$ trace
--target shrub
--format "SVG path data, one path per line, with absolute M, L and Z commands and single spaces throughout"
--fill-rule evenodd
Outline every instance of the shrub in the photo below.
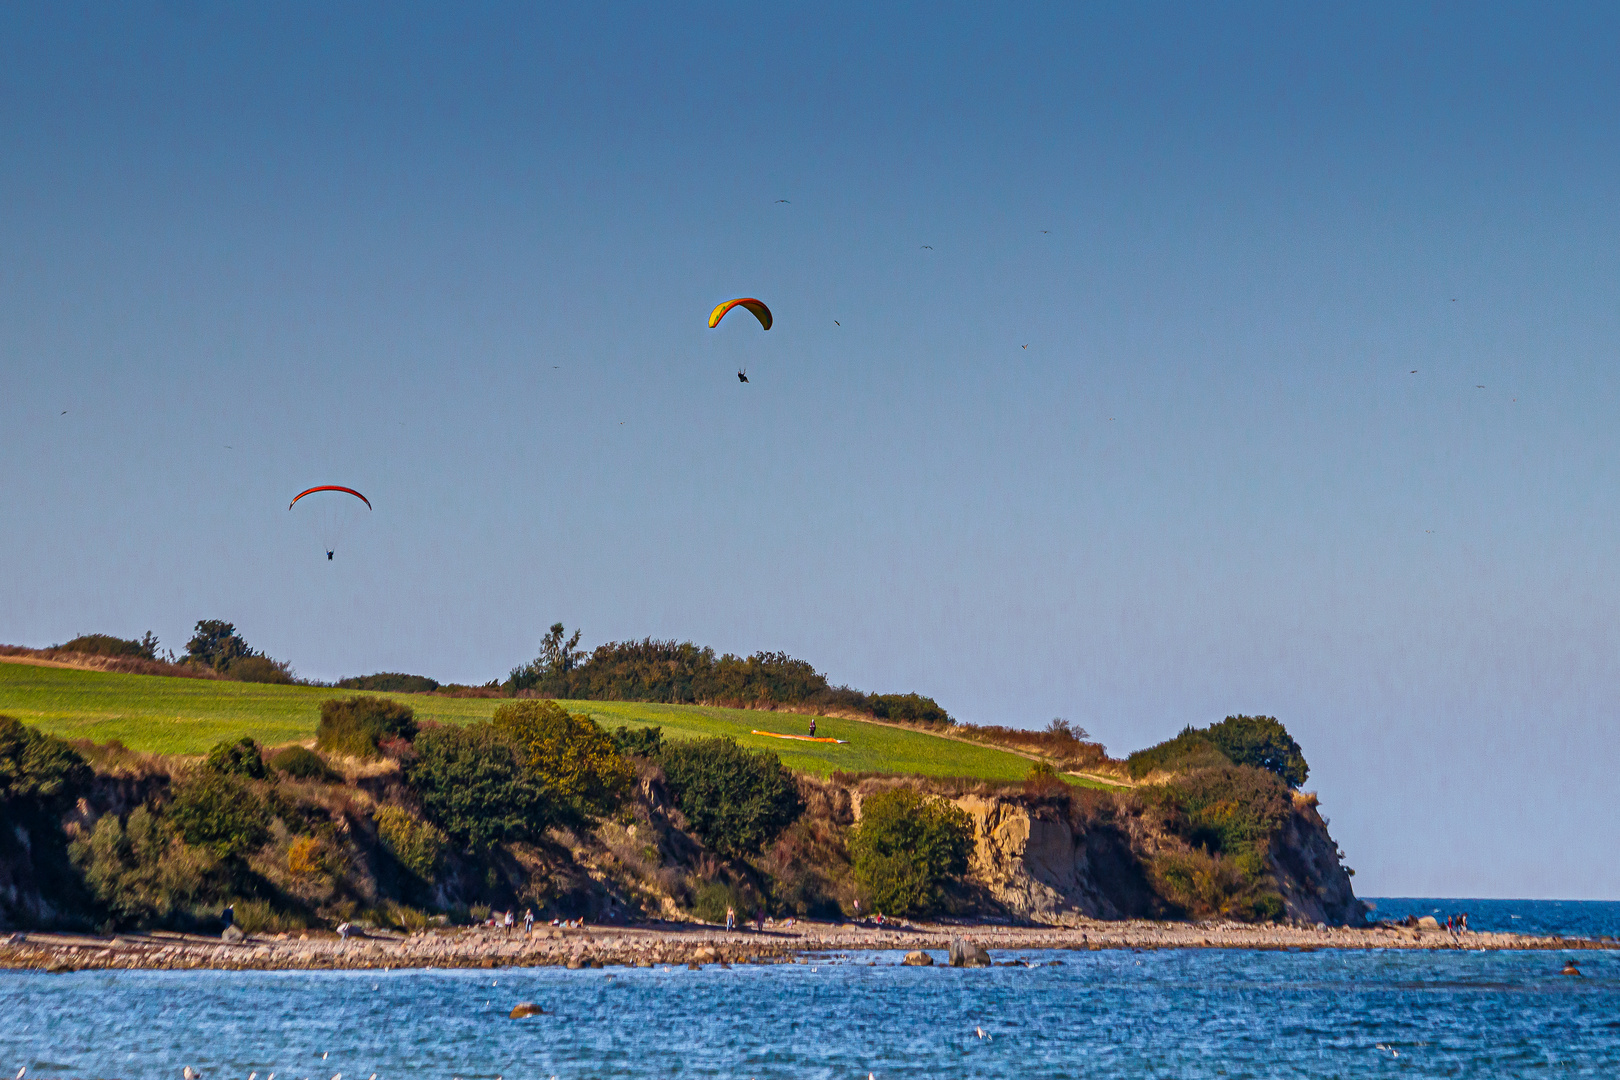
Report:
M 76 800 L 79 791 L 93 779 L 91 769 L 65 740 L 37 731 L 8 716 L 0 716 L 0 809 L 14 815 L 33 813 L 46 817 L 62 812 Z
M 333 783 L 343 778 L 331 769 L 323 758 L 307 748 L 300 746 L 292 746 L 276 752 L 268 761 L 269 767 L 285 773 L 296 779 L 313 780 L 324 783 Z
M 534 838 L 558 818 L 558 808 L 546 790 L 524 766 L 519 751 L 489 723 L 480 723 L 462 727 L 429 727 L 416 737 L 413 754 L 403 763 L 406 781 L 419 796 L 426 816 L 460 846 L 481 852 L 502 841 Z
M 382 843 L 398 861 L 416 876 L 429 883 L 433 881 L 436 867 L 447 841 L 445 834 L 439 829 L 399 806 L 385 805 L 376 812 L 374 818 Z
M 639 728 L 631 728 L 627 726 L 618 726 L 611 734 L 620 754 L 652 758 L 657 756 L 663 744 L 661 727 Z
M 862 817 L 848 841 L 857 879 L 868 892 L 876 910 L 897 915 L 930 913 L 942 904 L 944 887 L 964 875 L 973 845 L 972 821 L 966 813 L 943 799 L 931 799 L 910 788 L 899 788 L 866 797 L 862 805 Z
M 1273 717 L 1236 715 L 1210 727 L 1207 732 L 1211 742 L 1234 763 L 1263 769 L 1275 774 L 1292 788 L 1299 788 L 1307 779 L 1309 768 L 1301 748 L 1282 724 Z
M 141 639 L 122 639 L 111 635 L 99 634 L 81 635 L 53 648 L 65 651 L 97 656 L 128 657 L 156 661 L 159 641 L 149 630 Z
M 384 672 L 366 676 L 346 678 L 337 682 L 337 688 L 351 690 L 363 690 L 390 693 L 425 693 L 440 689 L 440 683 L 428 677 L 402 673 Z
M 1144 793 L 1144 797 L 1160 808 L 1169 829 L 1192 845 L 1192 852 L 1160 854 L 1152 864 L 1153 876 L 1161 894 L 1195 916 L 1219 915 L 1245 919 L 1275 918 L 1281 903 L 1271 883 L 1267 858 L 1272 838 L 1289 813 L 1293 804 L 1286 785 L 1271 773 L 1254 767 L 1225 764 L 1185 774 Z
M 218 899 L 224 884 L 217 857 L 207 849 L 188 846 L 168 833 L 158 815 L 143 805 L 130 812 L 126 824 L 115 814 L 102 815 L 89 838 L 75 840 L 69 852 L 95 896 L 120 926 L 170 922 L 177 917 L 196 913 L 197 905 Z
M 709 847 L 733 858 L 757 853 L 777 838 L 800 814 L 804 807 L 792 776 L 774 753 L 748 751 L 727 737 L 666 743 L 659 755 L 674 800 L 698 837 Z
M 240 776 L 217 772 L 204 768 L 187 775 L 173 787 L 173 798 L 164 812 L 168 822 L 187 844 L 208 849 L 221 859 L 239 859 L 263 844 L 269 835 L 269 812 L 263 796 Z
M 205 768 L 217 773 L 236 775 L 258 780 L 267 779 L 268 773 L 259 746 L 251 737 L 245 737 L 235 743 L 220 742 L 211 749 L 205 761 Z
M 234 921 L 245 933 L 256 934 L 284 932 L 305 929 L 309 921 L 301 914 L 278 909 L 266 900 L 235 900 L 234 905 Z
M 570 714 L 554 701 L 529 699 L 503 704 L 494 711 L 492 726 L 522 753 L 524 766 L 557 800 L 579 814 L 605 814 L 617 807 L 632 785 L 634 772 L 619 753 L 614 740 L 586 714 Z
M 1206 733 L 1188 726 L 1173 739 L 1133 753 L 1127 758 L 1127 767 L 1133 779 L 1140 779 L 1155 771 L 1182 772 L 1196 769 L 1229 764 L 1229 760 L 1216 746 Z
M 692 894 L 691 911 L 701 920 L 711 923 L 723 923 L 728 907 L 733 910 L 740 924 L 748 919 L 753 911 L 759 906 L 759 899 L 756 893 L 744 884 L 729 884 L 719 881 L 710 881 L 698 885 Z
M 326 869 L 320 842 L 315 836 L 301 836 L 292 840 L 288 847 L 287 862 L 289 872 L 297 876 L 311 876 L 321 873 Z
M 915 693 L 905 694 L 875 694 L 867 696 L 868 706 L 874 717 L 899 721 L 936 723 L 948 725 L 954 723 L 949 714 L 932 699 Z
M 316 736 L 317 748 L 358 758 L 376 757 L 381 741 L 389 738 L 414 739 L 417 729 L 413 709 L 409 706 L 386 698 L 359 695 L 344 699 L 329 699 L 321 704 Z
M 275 660 L 262 654 L 234 659 L 223 670 L 228 678 L 237 681 L 263 684 L 294 685 L 297 681 L 288 662 Z

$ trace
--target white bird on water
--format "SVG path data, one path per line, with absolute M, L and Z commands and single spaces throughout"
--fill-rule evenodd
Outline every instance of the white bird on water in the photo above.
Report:
M 257 1075 L 256 1070 L 250 1073 L 248 1080 L 256 1080 Z
M 201 1080 L 202 1074 L 188 1065 L 183 1068 L 183 1076 L 184 1080 Z
M 16 1076 L 15 1080 L 22 1080 L 26 1072 L 26 1065 L 25 1067 L 20 1068 Z

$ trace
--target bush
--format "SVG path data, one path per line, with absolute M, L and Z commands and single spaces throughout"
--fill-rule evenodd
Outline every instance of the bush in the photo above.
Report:
M 265 684 L 290 685 L 296 684 L 297 680 L 288 662 L 275 660 L 262 654 L 234 659 L 222 670 L 229 679 L 242 682 Z
M 220 742 L 211 749 L 205 761 L 205 768 L 217 773 L 242 776 L 250 779 L 263 780 L 269 775 L 258 744 L 251 737 L 245 737 L 235 743 Z
M 368 696 L 356 696 L 345 699 L 329 699 L 321 704 L 316 736 L 317 748 L 358 758 L 376 757 L 382 740 L 396 738 L 408 741 L 415 737 L 417 730 L 413 708 L 390 699 Z
M 403 673 L 384 672 L 366 676 L 346 678 L 337 682 L 337 688 L 351 690 L 363 690 L 390 693 L 425 693 L 434 691 L 440 688 L 440 684 L 431 678 Z
M 187 844 L 207 849 L 221 859 L 240 859 L 263 844 L 269 837 L 270 816 L 265 800 L 250 784 L 239 776 L 217 772 L 204 768 L 187 775 L 174 786 L 172 798 L 164 813 L 169 823 Z
M 342 779 L 341 775 L 332 770 L 323 758 L 305 747 L 293 746 L 276 752 L 268 761 L 270 768 L 283 772 L 296 779 L 332 783 Z
M 529 699 L 500 705 L 492 717 L 493 728 L 521 752 L 524 767 L 561 803 L 580 815 L 609 813 L 618 806 L 633 784 L 633 773 L 611 737 L 586 714 L 570 714 L 554 701 Z
M 898 721 L 936 723 L 948 725 L 954 723 L 949 714 L 932 699 L 915 693 L 905 694 L 875 694 L 867 696 L 868 706 L 874 717 Z
M 92 771 L 83 758 L 64 740 L 35 730 L 8 716 L 0 716 L 0 809 L 14 815 L 33 813 L 47 817 L 63 812 L 75 802 L 79 792 L 92 778 Z
M 1301 748 L 1282 724 L 1273 717 L 1236 715 L 1210 727 L 1207 735 L 1214 745 L 1234 763 L 1263 769 L 1275 774 L 1292 788 L 1299 788 L 1307 779 L 1309 768 Z
M 732 858 L 759 853 L 798 818 L 804 807 L 792 776 L 774 753 L 748 751 L 727 737 L 665 743 L 658 759 L 664 770 L 673 798 L 695 833 L 707 846 Z
M 943 799 L 932 799 L 911 788 L 899 788 L 866 797 L 862 805 L 862 816 L 849 841 L 857 880 L 868 892 L 876 911 L 897 915 L 931 913 L 942 904 L 944 887 L 964 875 L 973 846 L 973 830 L 969 815 Z
M 759 898 L 753 890 L 742 884 L 728 884 L 717 880 L 699 884 L 694 891 L 691 904 L 691 912 L 704 922 L 723 924 L 728 907 L 734 912 L 740 926 L 759 906 Z
M 172 922 L 177 916 L 197 915 L 199 905 L 218 899 L 224 884 L 217 857 L 207 849 L 187 846 L 170 835 L 157 815 L 144 805 L 134 809 L 123 823 L 116 814 L 105 814 L 97 822 L 90 838 L 73 841 L 69 852 L 95 896 L 119 926 Z
M 461 847 L 482 851 L 502 841 L 534 838 L 558 818 L 558 808 L 546 790 L 524 766 L 519 750 L 490 724 L 480 723 L 462 727 L 431 727 L 421 732 L 415 740 L 414 753 L 404 761 L 405 779 L 419 797 L 427 817 Z
M 1155 771 L 1179 772 L 1230 764 L 1230 760 L 1223 754 L 1206 733 L 1188 726 L 1173 739 L 1131 754 L 1127 760 L 1127 768 L 1133 779 L 1140 779 Z
M 1271 883 L 1267 858 L 1273 836 L 1291 811 L 1292 799 L 1285 784 L 1268 771 L 1248 766 L 1226 764 L 1194 771 L 1143 793 L 1145 798 L 1164 813 L 1166 826 L 1192 846 L 1192 852 L 1160 854 L 1151 865 L 1159 893 L 1197 917 L 1216 915 L 1246 919 L 1274 918 L 1281 902 Z
M 97 634 L 81 635 L 52 648 L 89 655 L 115 657 L 127 657 L 156 661 L 159 641 L 149 630 L 141 639 L 122 639 L 111 635 Z
M 374 815 L 379 837 L 383 844 L 403 866 L 424 881 L 431 883 L 440 857 L 447 843 L 445 833 L 400 806 L 384 805 Z
M 658 755 L 663 744 L 661 727 L 656 726 L 648 728 L 631 728 L 627 726 L 619 726 L 612 732 L 612 737 L 620 754 L 652 758 Z

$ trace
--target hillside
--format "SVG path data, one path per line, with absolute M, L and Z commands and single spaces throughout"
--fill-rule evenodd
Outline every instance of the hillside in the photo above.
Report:
M 117 741 L 135 751 L 173 755 L 202 755 L 218 742 L 249 736 L 270 747 L 314 738 L 320 702 L 353 691 L 104 672 L 0 660 L 0 713 L 70 740 Z M 676 739 L 729 735 L 748 748 L 772 750 L 793 770 L 825 777 L 833 772 L 909 774 L 1002 781 L 1023 779 L 1031 761 L 1014 753 L 895 726 L 846 718 L 818 718 L 818 735 L 846 740 L 845 744 L 808 743 L 753 735 L 754 729 L 795 734 L 803 732 L 808 718 L 797 714 L 696 706 L 608 702 L 564 701 L 570 711 L 587 713 L 604 726 L 661 727 L 667 737 Z M 461 724 L 488 718 L 502 699 L 446 697 L 426 694 L 383 695 L 410 703 L 419 720 Z

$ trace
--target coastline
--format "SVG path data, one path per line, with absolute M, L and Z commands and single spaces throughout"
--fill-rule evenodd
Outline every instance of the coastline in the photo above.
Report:
M 1066 927 L 920 923 L 886 927 L 808 922 L 756 931 L 681 924 L 658 924 L 570 929 L 537 926 L 533 935 L 485 928 L 436 929 L 413 934 L 373 931 L 344 940 L 325 930 L 249 936 L 233 942 L 216 937 L 162 931 L 101 936 L 39 931 L 14 933 L 0 940 L 0 970 L 31 970 L 54 973 L 88 970 L 326 970 L 481 969 L 535 966 L 583 967 L 793 963 L 833 954 L 882 951 L 945 952 L 956 937 L 988 949 L 997 963 L 1021 963 L 1016 953 L 1039 950 L 1074 951 L 1121 949 L 1238 949 L 1262 951 L 1372 950 L 1620 950 L 1618 940 L 1388 926 L 1317 928 L 1220 922 L 1178 923 L 1139 921 L 1085 922 Z

